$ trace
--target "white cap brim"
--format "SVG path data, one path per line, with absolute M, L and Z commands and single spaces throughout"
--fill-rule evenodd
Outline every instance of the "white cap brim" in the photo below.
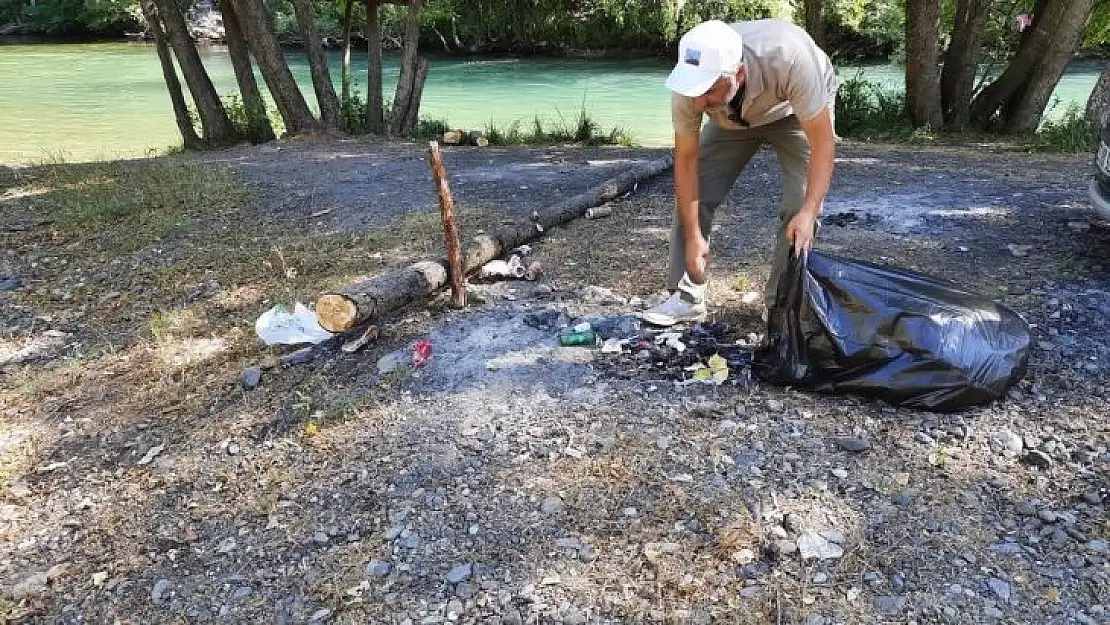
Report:
M 667 88 L 686 97 L 697 97 L 706 93 L 715 83 L 719 77 L 718 73 L 701 71 L 687 64 L 679 64 L 672 70 L 665 83 Z

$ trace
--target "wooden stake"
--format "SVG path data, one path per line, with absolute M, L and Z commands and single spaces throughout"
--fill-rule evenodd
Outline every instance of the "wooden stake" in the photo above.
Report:
M 447 254 L 449 279 L 451 283 L 452 297 L 452 305 L 457 308 L 463 308 L 466 304 L 465 280 L 459 236 L 454 217 L 454 205 L 445 167 L 443 163 L 437 140 L 431 140 L 429 144 L 429 162 L 431 167 L 433 179 L 436 185 L 444 228 L 445 244 Z

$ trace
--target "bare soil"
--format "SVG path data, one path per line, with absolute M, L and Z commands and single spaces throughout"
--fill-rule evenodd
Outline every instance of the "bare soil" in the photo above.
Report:
M 317 142 L 181 157 L 58 180 L 44 171 L 0 174 L 0 278 L 16 277 L 22 286 L 0 295 L 0 617 L 16 622 L 673 623 L 1101 623 L 1110 621 L 1110 464 L 1107 377 L 1110 366 L 1110 226 L 1097 220 L 1085 197 L 1090 158 L 1024 154 L 1004 146 L 903 146 L 843 144 L 818 246 L 828 252 L 910 268 L 956 281 L 1013 307 L 1033 325 L 1036 346 L 1027 375 L 1004 402 L 950 416 L 910 411 L 855 397 L 818 395 L 744 381 L 739 370 L 722 386 L 678 385 L 669 369 L 649 361 L 631 367 L 593 348 L 564 348 L 528 315 L 547 312 L 577 319 L 626 313 L 661 295 L 674 185 L 662 176 L 613 205 L 613 216 L 558 228 L 532 247 L 546 271 L 541 281 L 471 284 L 471 308 L 450 311 L 443 296 L 379 322 L 383 337 L 354 355 L 327 342 L 300 365 L 277 362 L 294 348 L 265 347 L 254 337 L 253 320 L 276 302 L 311 301 L 323 288 L 442 252 L 434 200 L 421 145 Z M 594 185 L 651 150 L 524 149 L 447 151 L 464 236 Z M 766 279 L 778 195 L 775 157 L 765 152 L 744 173 L 714 231 L 713 316 L 742 336 L 762 332 L 759 302 L 746 304 Z M 166 164 L 192 172 L 231 172 L 248 190 L 213 178 L 204 206 L 157 230 L 141 219 L 76 233 L 56 217 L 65 197 Z M 426 368 L 400 367 L 420 338 L 432 341 L 434 357 Z M 843 436 L 866 441 L 869 449 L 853 453 L 836 442 Z M 259 387 L 243 389 L 242 372 L 260 366 Z M 1050 459 L 1046 469 L 1028 463 L 1031 449 Z

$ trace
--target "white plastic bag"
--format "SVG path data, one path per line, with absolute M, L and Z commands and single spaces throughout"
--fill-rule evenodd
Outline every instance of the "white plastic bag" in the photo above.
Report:
M 285 306 L 280 304 L 263 313 L 256 321 L 255 328 L 257 336 L 268 345 L 277 344 L 293 345 L 303 343 L 319 343 L 332 337 L 331 333 L 321 327 L 315 313 L 299 302 L 297 302 L 291 314 Z

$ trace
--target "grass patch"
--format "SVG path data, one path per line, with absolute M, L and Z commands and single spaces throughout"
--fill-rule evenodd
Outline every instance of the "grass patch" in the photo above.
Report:
M 118 163 L 100 163 L 43 167 L 34 175 L 31 184 L 40 192 L 35 208 L 64 232 L 100 241 L 101 246 L 123 252 L 134 251 L 164 239 L 181 235 L 195 217 L 237 206 L 248 196 L 244 186 L 227 170 L 166 161 L 129 169 Z
M 859 73 L 840 84 L 835 105 L 835 122 L 837 135 L 866 140 L 883 139 L 910 140 L 922 132 L 914 129 L 906 111 L 906 98 L 905 93 L 886 89 L 877 83 L 866 80 Z
M 1056 153 L 1085 153 L 1094 151 L 1098 140 L 1098 129 L 1086 119 L 1084 113 L 1078 106 L 1073 104 L 1060 119 L 1044 121 L 1037 132 L 1021 141 L 1024 146 L 1034 151 Z
M 530 145 L 575 144 L 590 146 L 615 145 L 627 147 L 635 146 L 635 142 L 631 134 L 619 127 L 604 131 L 596 121 L 591 118 L 583 107 L 574 119 L 568 121 L 560 115 L 559 121 L 554 123 L 546 122 L 538 116 L 534 117 L 528 130 L 523 129 L 519 120 L 513 122 L 506 127 L 498 126 L 492 119 L 485 129 L 486 138 L 494 145 Z

